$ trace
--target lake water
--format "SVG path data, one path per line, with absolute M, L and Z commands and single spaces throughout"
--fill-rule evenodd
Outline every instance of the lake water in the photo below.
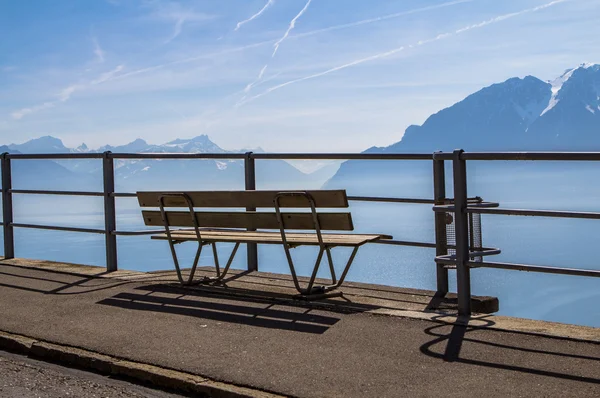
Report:
M 600 279 L 480 268 L 472 270 L 472 294 L 496 296 L 501 300 L 499 314 L 600 327 Z M 587 220 L 483 215 L 483 245 L 502 248 L 502 254 L 488 260 L 591 269 L 600 269 L 596 251 L 599 240 L 600 220 Z M 525 167 L 500 173 L 474 167 L 469 169 L 470 195 L 480 195 L 486 199 L 500 202 L 502 207 L 519 208 L 600 211 L 600 187 L 594 183 L 600 176 L 600 169 L 540 172 Z M 387 285 L 435 290 L 436 282 L 433 249 L 370 244 L 361 249 L 348 276 L 349 280 Z M 356 232 L 390 234 L 400 240 L 434 242 L 433 215 L 430 205 L 415 205 L 354 202 L 351 207 Z M 15 232 L 15 250 L 18 257 L 97 265 L 104 266 L 104 236 L 17 228 Z M 15 195 L 15 222 L 103 228 L 102 203 L 98 198 L 58 199 L 42 196 L 33 198 Z M 172 268 L 172 262 L 167 242 L 151 241 L 148 236 L 129 237 L 119 236 L 118 241 L 119 268 L 146 271 Z M 259 269 L 265 271 L 283 273 L 290 272 L 281 246 L 261 245 L 259 249 Z M 143 230 L 141 216 L 134 199 L 118 198 L 118 230 Z M 313 264 L 317 249 L 306 247 L 293 250 L 300 274 L 307 275 Z M 405 184 L 412 195 L 399 196 L 431 197 L 430 181 L 419 182 L 422 188 L 416 188 L 412 179 Z M 189 263 L 195 251 L 193 243 L 178 246 L 184 264 Z M 332 250 L 337 264 L 345 263 L 350 251 L 340 248 Z M 233 268 L 245 269 L 245 249 L 240 248 Z M 212 254 L 207 249 L 201 258 L 200 265 L 212 265 Z M 233 245 L 221 244 L 220 253 L 223 262 L 227 257 Z M 450 271 L 452 288 L 455 284 L 454 272 Z

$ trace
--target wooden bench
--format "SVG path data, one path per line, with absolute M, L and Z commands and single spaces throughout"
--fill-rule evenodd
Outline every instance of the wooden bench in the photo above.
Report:
M 293 192 L 265 191 L 206 191 L 184 192 L 136 192 L 141 208 L 159 208 L 141 211 L 146 226 L 164 226 L 165 233 L 151 236 L 152 239 L 168 240 L 179 281 L 183 284 L 192 284 L 202 248 L 211 244 L 216 270 L 216 277 L 202 279 L 211 281 L 222 280 L 228 272 L 240 244 L 247 243 L 283 245 L 295 287 L 301 295 L 321 294 L 338 288 L 343 282 L 360 246 L 366 243 L 384 239 L 392 239 L 390 235 L 325 233 L 321 231 L 353 231 L 353 224 L 350 212 L 317 212 L 317 208 L 348 208 L 348 201 L 345 190 L 316 190 Z M 300 287 L 290 249 L 302 245 L 319 246 L 319 251 L 307 288 Z M 184 281 L 174 245 L 187 241 L 198 241 L 198 247 L 188 279 Z M 337 280 L 330 248 L 340 246 L 354 248 L 339 279 Z M 313 286 L 324 253 L 327 257 L 331 276 L 331 284 L 326 286 Z M 216 247 L 217 242 L 236 243 L 224 269 L 220 268 Z M 243 208 L 245 211 L 196 211 L 195 208 Z M 311 210 L 309 211 L 282 211 L 290 208 Z M 254 211 L 258 209 L 271 208 L 275 211 Z M 191 229 L 172 229 L 172 227 L 194 227 Z M 185 210 L 171 210 L 166 208 L 185 208 Z

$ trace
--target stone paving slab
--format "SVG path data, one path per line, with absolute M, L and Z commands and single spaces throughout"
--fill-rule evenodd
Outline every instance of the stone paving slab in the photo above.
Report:
M 87 372 L 82 371 L 28 358 L 24 356 L 12 354 L 0 351 L 0 396 L 4 398 L 54 398 L 75 397 L 98 398 L 185 398 L 181 395 L 157 390 Z

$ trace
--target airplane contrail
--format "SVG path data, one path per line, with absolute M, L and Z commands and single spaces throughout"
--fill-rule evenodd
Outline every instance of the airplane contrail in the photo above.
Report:
M 274 50 L 272 54 L 272 57 L 274 57 L 280 45 L 288 36 L 290 32 L 294 29 L 296 21 L 303 15 L 309 6 L 312 1 L 313 0 L 308 0 L 303 9 L 291 20 L 289 25 L 288 28 L 284 34 L 274 45 Z
M 271 59 L 274 58 L 281 43 L 288 37 L 290 32 L 295 26 L 296 21 L 302 16 L 307 9 L 310 4 L 312 0 L 308 0 L 303 9 L 291 20 L 289 25 L 286 31 L 282 37 L 274 44 L 274 50 L 271 56 Z M 255 80 L 248 84 L 243 91 L 246 93 L 240 100 L 237 105 L 243 102 L 254 85 L 256 85 L 262 78 L 268 66 L 268 63 L 263 66 Z
M 469 25 L 452 32 L 443 33 L 429 39 L 419 41 L 415 44 L 400 47 L 381 53 L 357 60 L 335 67 L 328 69 L 324 71 L 286 82 L 272 87 L 259 94 L 249 98 L 239 105 L 242 105 L 257 99 L 270 93 L 277 90 L 293 84 L 323 76 L 340 70 L 370 61 L 386 57 L 401 52 L 407 48 L 411 48 L 436 41 L 465 32 L 470 30 L 479 28 L 502 21 L 528 13 L 535 12 L 569 0 L 555 0 L 545 4 L 531 8 L 511 13 L 498 16 L 476 24 Z
M 401 12 L 363 20 L 337 25 L 293 35 L 289 35 L 288 39 L 295 39 L 314 35 L 326 32 L 380 21 L 420 12 L 428 11 L 434 9 L 446 7 L 462 3 L 476 1 L 478 0 L 459 0 L 440 4 Z M 220 51 L 209 54 L 204 54 L 166 63 L 148 67 L 128 72 L 115 77 L 115 79 L 120 79 L 164 68 L 169 66 L 193 62 L 197 60 L 238 52 L 277 42 L 276 38 Z
M 397 18 L 403 16 L 412 14 L 446 7 L 475 1 L 477 0 L 456 0 L 430 6 L 423 7 L 405 11 L 394 13 L 372 18 L 341 24 L 306 32 L 293 35 L 289 38 L 300 38 L 336 30 L 373 23 L 385 20 Z
M 239 30 L 242 25 L 251 21 L 257 18 L 263 13 L 267 10 L 266 9 L 273 5 L 275 0 L 268 0 L 266 4 L 263 7 L 263 8 L 249 18 L 245 20 L 238 22 L 235 29 L 233 30 L 235 31 Z
M 259 73 L 259 74 L 256 79 L 252 82 L 248 84 L 244 90 L 246 93 L 257 83 L 261 80 L 268 66 L 268 64 L 265 64 Z

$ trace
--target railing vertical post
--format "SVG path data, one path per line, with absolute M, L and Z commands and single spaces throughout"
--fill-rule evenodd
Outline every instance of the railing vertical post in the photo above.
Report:
M 108 152 L 104 152 L 103 165 L 104 206 L 105 228 L 106 263 L 106 267 L 108 272 L 116 271 L 118 269 L 117 254 L 117 244 L 116 237 L 113 233 L 116 229 L 116 215 L 115 198 L 113 195 L 115 191 L 114 174 L 114 161 L 109 150 Z
M 253 156 L 252 157 L 252 152 L 247 152 L 244 159 L 245 181 L 245 190 L 256 190 L 255 160 Z M 258 264 L 257 243 L 247 243 L 247 267 L 248 271 L 258 271 Z M 252 208 L 248 207 L 245 211 L 256 211 L 256 208 Z M 255 229 L 248 229 L 249 231 L 253 231 Z
M 14 235 L 12 223 L 13 223 L 13 216 L 12 195 L 11 191 L 12 187 L 11 170 L 11 162 L 8 153 L 3 153 L 1 159 L 1 171 L 2 193 L 3 232 L 4 238 L 4 258 L 9 259 L 14 258 Z
M 469 255 L 468 218 L 466 210 L 467 206 L 467 182 L 466 161 L 461 157 L 463 150 L 454 150 L 453 166 L 455 221 L 456 251 L 457 279 L 458 309 L 459 315 L 464 316 L 471 316 L 471 298 L 470 269 L 467 263 Z
M 444 160 L 434 158 L 433 163 L 434 197 L 435 205 L 444 205 L 446 198 L 445 173 L 445 167 Z M 435 212 L 435 230 L 436 256 L 445 255 L 448 253 L 447 248 L 446 221 L 446 213 L 439 212 Z M 437 290 L 438 294 L 443 295 L 447 293 L 449 289 L 448 274 L 448 269 L 442 264 L 436 264 Z

